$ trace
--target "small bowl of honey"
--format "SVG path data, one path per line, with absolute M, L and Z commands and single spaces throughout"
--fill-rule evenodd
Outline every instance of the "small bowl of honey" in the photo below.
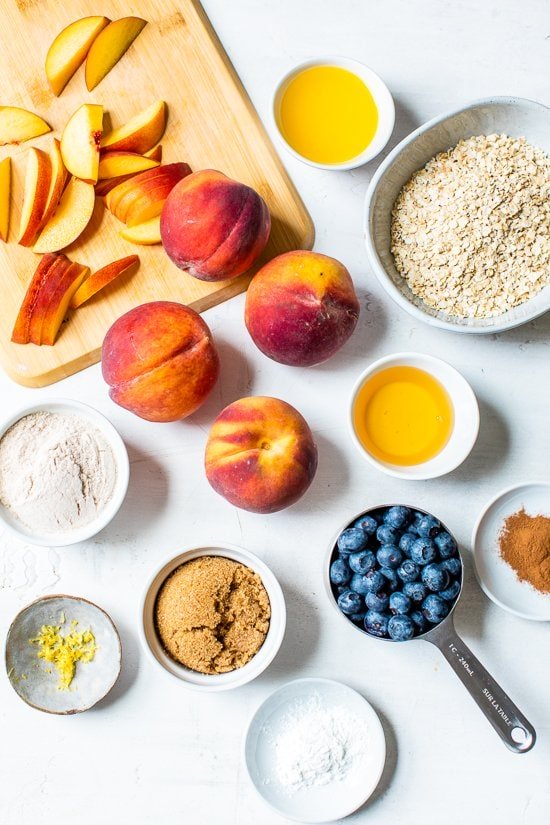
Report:
M 284 76 L 275 89 L 272 110 L 275 127 L 285 147 L 295 157 L 314 167 L 330 170 L 348 170 L 361 166 L 376 157 L 386 145 L 393 131 L 395 120 L 395 110 L 392 96 L 382 79 L 370 67 L 351 59 L 334 57 L 312 59 L 298 65 Z
M 422 353 L 397 353 L 378 360 L 360 375 L 353 389 L 350 406 L 350 419 L 352 439 L 363 456 L 374 466 L 391 476 L 404 479 L 425 480 L 445 475 L 458 467 L 470 453 L 476 441 L 479 429 L 479 410 L 475 394 L 463 376 L 445 361 Z

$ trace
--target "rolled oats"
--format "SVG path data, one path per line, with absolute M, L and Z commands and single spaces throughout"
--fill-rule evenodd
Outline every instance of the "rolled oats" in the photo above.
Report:
M 485 318 L 499 315 L 531 298 L 550 283 L 550 157 L 524 140 L 494 134 L 476 136 L 460 141 L 455 147 L 434 157 L 407 182 L 399 194 L 392 209 L 391 248 L 397 269 L 414 293 L 432 308 L 463 318 Z

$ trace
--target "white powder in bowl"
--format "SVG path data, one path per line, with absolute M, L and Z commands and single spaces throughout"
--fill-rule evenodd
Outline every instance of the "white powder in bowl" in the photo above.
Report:
M 292 793 L 311 786 L 319 786 L 342 780 L 357 763 L 365 757 L 368 744 L 368 732 L 366 723 L 343 706 L 325 705 L 317 694 L 306 700 L 298 700 L 292 704 L 281 720 L 281 729 L 274 741 L 275 753 L 275 770 L 278 781 L 287 792 Z
M 116 463 L 112 449 L 99 429 L 86 419 L 75 415 L 41 411 L 25 416 L 12 425 L 0 440 L 0 502 L 24 527 L 37 534 L 53 534 L 81 528 L 95 520 L 113 495 L 116 479 Z

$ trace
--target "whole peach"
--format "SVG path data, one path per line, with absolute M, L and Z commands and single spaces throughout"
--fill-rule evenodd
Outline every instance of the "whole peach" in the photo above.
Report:
M 219 372 L 219 358 L 208 326 L 194 310 L 176 302 L 158 301 L 140 305 L 121 316 L 107 332 L 102 349 L 102 370 L 104 379 L 110 386 L 109 395 L 114 402 L 149 421 L 166 422 L 185 418 L 198 409 L 206 399 L 216 382 Z
M 163 246 L 170 259 L 181 269 L 202 280 L 213 281 L 234 278 L 249 269 L 265 247 L 269 236 L 271 222 L 268 207 L 260 195 L 251 188 L 233 180 L 215 170 L 204 170 L 190 175 L 175 186 L 166 199 L 161 215 L 160 229 Z
M 349 272 L 340 262 L 328 256 L 308 251 L 297 250 L 283 254 L 273 259 L 259 270 L 249 286 L 246 299 L 245 322 L 252 339 L 261 351 L 270 358 L 283 364 L 295 366 L 311 366 L 325 361 L 344 345 L 355 329 L 360 307 Z
M 208 480 L 214 490 L 236 507 L 258 513 L 272 513 L 285 508 L 297 501 L 309 487 L 317 469 L 317 449 L 309 426 L 300 413 L 285 401 L 269 397 L 246 397 L 229 405 L 218 415 L 211 428 L 205 452 L 205 467 Z

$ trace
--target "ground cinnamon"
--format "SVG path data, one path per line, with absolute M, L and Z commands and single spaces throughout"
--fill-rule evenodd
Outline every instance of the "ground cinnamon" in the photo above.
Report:
M 499 549 L 501 557 L 512 567 L 520 581 L 525 581 L 529 583 L 540 592 L 550 594 L 550 518 L 542 515 L 530 516 L 523 509 L 507 517 L 499 537 Z

